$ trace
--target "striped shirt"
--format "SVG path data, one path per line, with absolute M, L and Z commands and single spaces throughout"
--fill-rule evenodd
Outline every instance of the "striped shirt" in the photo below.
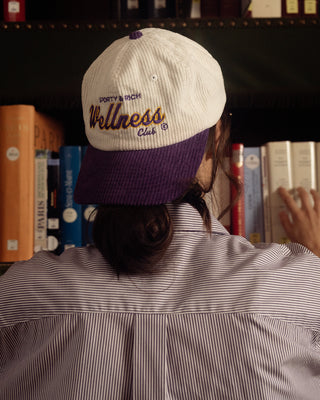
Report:
M 164 258 L 158 265 L 158 272 L 151 276 L 117 276 L 106 263 L 98 250 L 92 247 L 69 249 L 59 256 L 44 252 L 37 253 L 31 260 L 14 264 L 0 279 L 0 400 L 131 399 L 139 400 L 178 399 L 278 400 L 285 399 L 320 400 L 320 259 L 299 244 L 261 244 L 253 245 L 243 238 L 231 235 L 213 218 L 211 237 L 206 233 L 200 216 L 190 205 L 169 206 L 174 223 L 174 238 Z

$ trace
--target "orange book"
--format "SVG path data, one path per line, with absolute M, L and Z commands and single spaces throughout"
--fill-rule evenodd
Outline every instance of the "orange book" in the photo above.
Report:
M 36 111 L 33 105 L 12 105 L 10 106 L 0 106 L 0 262 L 13 262 L 32 258 L 34 249 L 34 180 L 35 148 L 44 149 L 49 148 L 53 150 L 57 148 L 59 140 L 63 145 L 63 130 L 62 125 L 55 123 L 53 119 L 45 117 Z M 50 143 L 50 134 L 53 142 L 58 141 L 54 144 Z

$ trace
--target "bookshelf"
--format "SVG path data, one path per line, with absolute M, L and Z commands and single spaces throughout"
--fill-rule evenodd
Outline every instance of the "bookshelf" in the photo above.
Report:
M 135 30 L 147 27 L 158 27 L 172 30 L 183 34 L 196 40 L 212 52 L 221 64 L 224 73 L 228 98 L 228 106 L 233 115 L 232 135 L 235 141 L 243 141 L 248 145 L 258 145 L 268 140 L 290 139 L 295 140 L 309 140 L 317 138 L 316 126 L 320 109 L 320 56 L 317 44 L 320 38 L 320 18 L 244 19 L 239 18 L 219 19 L 169 19 L 91 22 L 87 21 L 72 22 L 32 21 L 13 23 L 0 22 L 0 29 L 3 59 L 0 65 L 1 83 L 0 104 L 10 104 L 19 103 L 34 104 L 39 110 L 48 112 L 64 121 L 68 132 L 66 140 L 68 144 L 85 144 L 85 135 L 82 121 L 80 92 L 82 76 L 93 60 L 114 40 Z
M 169 19 L 114 21 L 59 21 L 39 20 L 11 23 L 0 21 L 0 39 L 3 57 L 0 66 L 1 83 L 0 105 L 21 103 L 34 105 L 38 109 L 62 120 L 66 128 L 66 145 L 86 145 L 86 139 L 82 120 L 81 99 L 80 95 L 82 76 L 93 60 L 114 40 L 141 28 L 156 27 L 173 30 L 194 39 L 207 48 L 221 64 L 225 79 L 229 109 L 232 113 L 232 139 L 248 146 L 260 145 L 268 141 L 281 140 L 303 141 L 310 140 L 319 141 L 318 118 L 320 110 L 320 55 L 318 47 L 320 36 L 320 18 L 245 19 L 239 18 L 217 19 Z M 8 266 L 0 266 L 0 275 Z

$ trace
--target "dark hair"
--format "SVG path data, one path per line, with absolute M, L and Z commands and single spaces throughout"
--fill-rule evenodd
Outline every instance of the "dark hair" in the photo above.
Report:
M 153 272 L 157 269 L 157 262 L 162 258 L 170 244 L 173 236 L 173 230 L 171 218 L 166 205 L 146 206 L 123 206 L 99 205 L 97 208 L 92 230 L 93 241 L 95 245 L 118 274 L 123 273 L 134 274 L 138 273 Z M 230 123 L 227 112 L 221 118 L 221 133 L 217 147 L 215 150 L 215 126 L 210 131 L 207 145 L 214 155 L 211 187 L 213 185 L 218 167 L 222 168 L 225 174 L 232 179 L 228 171 L 226 171 L 223 162 L 229 142 L 230 130 Z M 210 213 L 204 199 L 205 190 L 195 178 L 180 198 L 176 199 L 173 203 L 189 203 L 199 212 L 203 220 L 204 225 L 209 233 L 211 232 L 211 220 Z M 225 211 L 231 207 L 228 205 Z

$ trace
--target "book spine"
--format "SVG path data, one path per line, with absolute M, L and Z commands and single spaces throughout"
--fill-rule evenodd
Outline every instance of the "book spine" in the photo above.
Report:
M 201 0 L 191 0 L 190 14 L 190 18 L 201 18 Z
M 241 0 L 220 0 L 220 16 L 223 17 L 240 17 L 241 13 Z
M 60 122 L 53 118 L 45 114 L 36 111 L 35 116 L 35 149 L 49 149 L 55 152 L 59 152 L 59 148 L 64 144 L 64 130 L 63 126 Z
M 219 166 L 217 170 L 212 190 L 206 194 L 205 199 L 207 206 L 209 210 L 220 222 L 230 233 L 231 225 L 231 215 L 230 208 L 228 211 L 224 212 L 227 206 L 229 206 L 231 201 L 231 184 L 229 179 L 224 172 L 224 170 L 230 173 L 230 156 L 225 156 L 223 163 L 223 169 Z
M 232 175 L 236 178 L 239 183 L 241 190 L 240 195 L 232 185 L 231 190 L 231 198 L 234 203 L 231 210 L 231 214 L 232 234 L 241 236 L 245 237 L 245 219 L 244 196 L 243 184 L 244 182 L 244 166 L 243 159 L 244 145 L 241 143 L 232 143 L 231 164 L 231 171 Z
M 297 203 L 301 206 L 300 198 L 297 194 L 296 189 L 299 187 L 304 187 L 308 192 L 312 189 L 316 189 L 317 185 L 316 178 L 316 167 L 315 142 L 311 141 L 307 141 L 303 142 L 292 142 L 291 145 L 292 169 L 292 175 L 294 192 L 294 196 Z M 310 194 L 310 198 L 312 201 L 312 197 Z
M 16 105 L 12 106 L 0 106 L 0 153 L 0 262 L 12 262 L 29 259 L 33 256 L 34 240 L 34 159 L 35 155 L 34 142 L 34 118 L 35 110 L 33 106 L 21 105 Z
M 220 0 L 201 0 L 201 5 L 200 3 L 201 9 L 201 16 L 202 18 L 206 18 L 219 17 L 220 13 Z
M 260 0 L 258 1 L 254 1 L 253 0 L 251 10 L 253 19 L 254 18 L 281 18 L 282 14 L 282 5 L 281 0 Z
M 303 16 L 309 17 L 313 17 L 318 16 L 318 5 L 319 1 L 317 0 L 302 0 L 302 8 L 301 12 Z
M 297 17 L 301 16 L 301 0 L 282 0 L 282 16 L 285 17 Z
M 75 187 L 81 164 L 81 146 L 62 146 L 60 149 L 60 175 L 61 185 L 60 183 L 61 191 L 61 241 L 63 250 L 73 247 L 82 247 L 82 220 L 81 216 L 82 212 L 82 206 L 76 203 L 75 202 L 73 196 Z
M 87 205 L 82 205 L 82 246 L 86 246 L 92 244 L 93 242 L 92 234 L 93 222 L 94 221 L 96 205 L 92 204 L 85 204 Z M 82 160 L 84 156 L 87 148 L 87 146 L 82 146 L 81 150 L 82 152 Z
M 262 184 L 261 182 L 262 188 L 263 205 L 264 225 L 264 241 L 268 243 L 272 241 L 271 225 L 270 202 L 269 188 L 268 161 L 267 157 L 266 146 L 264 145 L 260 147 L 261 161 L 261 176 Z
M 118 1 L 118 8 L 120 11 L 120 15 L 122 19 L 137 19 L 146 18 L 149 11 L 149 7 L 147 3 L 145 2 L 149 0 L 115 0 Z
M 264 242 L 265 239 L 264 234 L 264 225 L 262 188 L 261 171 L 261 160 L 260 147 L 244 147 L 244 195 L 245 217 L 245 237 L 252 243 Z
M 48 158 L 48 166 L 47 164 L 48 172 L 48 217 L 47 232 L 48 250 L 56 254 L 60 254 L 62 250 L 61 245 L 60 220 L 60 204 L 59 200 L 60 194 L 60 160 L 56 154 L 53 158 Z
M 286 209 L 286 208 L 283 202 L 277 192 L 278 188 L 281 186 L 288 190 L 292 193 L 293 184 L 292 179 L 291 152 L 290 141 L 280 141 L 278 142 L 269 142 L 266 144 L 268 161 L 269 181 L 270 207 L 272 238 L 272 242 L 281 243 L 288 243 L 289 240 L 281 224 L 278 213 Z
M 25 21 L 25 0 L 17 0 L 13 1 L 9 0 L 4 0 L 3 3 L 3 8 L 4 20 L 7 22 L 20 22 Z
M 34 252 L 36 252 L 47 249 L 47 204 L 48 200 L 47 161 L 50 156 L 50 150 L 43 150 L 35 149 L 35 184 L 34 219 Z

